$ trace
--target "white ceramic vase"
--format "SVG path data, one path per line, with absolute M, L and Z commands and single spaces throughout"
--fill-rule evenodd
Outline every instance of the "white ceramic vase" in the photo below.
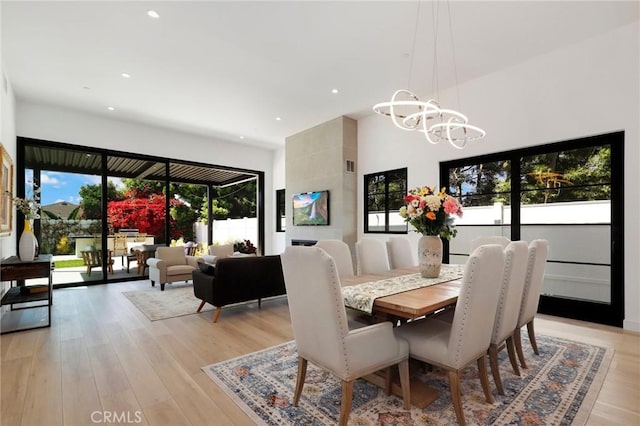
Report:
M 19 242 L 18 251 L 19 257 L 21 261 L 33 261 L 35 257 L 36 253 L 37 241 L 35 236 L 32 230 L 30 221 L 26 218 L 24 224 L 24 229 L 20 237 Z
M 438 236 L 422 236 L 418 242 L 418 258 L 421 275 L 425 278 L 434 278 L 439 277 L 442 263 L 442 255 L 443 247 L 441 238 Z

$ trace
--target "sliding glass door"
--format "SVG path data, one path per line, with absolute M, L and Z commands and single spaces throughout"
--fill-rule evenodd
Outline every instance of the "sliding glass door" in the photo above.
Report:
M 441 180 L 455 196 L 459 197 L 464 207 L 464 217 L 457 221 L 459 234 L 449 245 L 449 258 L 451 262 L 464 262 L 469 254 L 471 239 L 483 235 L 503 235 L 515 240 L 547 239 L 550 246 L 539 310 L 540 312 L 620 326 L 624 317 L 623 236 L 623 158 L 624 132 L 610 134 L 472 158 L 441 163 Z

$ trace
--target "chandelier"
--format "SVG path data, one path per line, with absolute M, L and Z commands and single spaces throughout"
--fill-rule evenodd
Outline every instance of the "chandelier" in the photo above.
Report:
M 436 144 L 443 140 L 447 141 L 454 147 L 458 149 L 464 148 L 468 142 L 483 138 L 487 134 L 484 130 L 476 126 L 469 124 L 468 119 L 465 115 L 455 110 L 442 108 L 437 100 L 433 99 L 422 101 L 412 91 L 401 89 L 395 92 L 390 101 L 378 103 L 372 107 L 374 112 L 390 117 L 395 126 L 405 131 L 417 131 L 422 132 L 429 143 Z M 439 92 L 437 85 L 437 41 L 439 0 L 432 3 L 434 10 L 433 16 L 434 26 L 434 38 L 433 79 L 436 83 L 435 93 Z M 450 35 L 452 47 L 456 88 L 458 91 L 457 70 L 455 63 L 455 53 L 449 3 L 447 0 Z M 420 2 L 418 2 L 418 9 L 416 15 L 416 22 L 411 60 L 413 61 L 420 10 Z M 409 75 L 409 84 L 411 79 L 411 65 Z

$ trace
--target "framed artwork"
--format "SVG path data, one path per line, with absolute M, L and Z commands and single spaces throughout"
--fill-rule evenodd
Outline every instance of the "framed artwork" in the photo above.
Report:
M 1 160 L 0 173 L 0 182 L 1 186 L 0 201 L 0 236 L 10 235 L 12 230 L 12 211 L 13 211 L 10 193 L 13 193 L 12 182 L 13 184 L 13 162 L 9 154 L 0 142 L 0 156 Z

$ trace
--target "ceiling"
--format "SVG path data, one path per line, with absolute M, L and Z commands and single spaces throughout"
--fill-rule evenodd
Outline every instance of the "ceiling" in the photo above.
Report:
M 200 1 L 160 2 L 124 1 L 39 2 L 6 0 L 2 2 L 2 63 L 18 100 L 57 105 L 124 120 L 160 126 L 232 142 L 275 148 L 283 146 L 286 137 L 342 115 L 357 119 L 370 114 L 372 104 L 387 100 L 397 88 L 407 88 L 423 96 L 433 93 L 433 9 L 436 4 L 430 1 L 295 1 Z M 446 3 L 440 5 L 437 64 L 439 90 L 450 87 L 459 84 L 638 20 L 638 1 L 549 1 L 452 1 L 450 6 L 454 40 L 451 44 Z M 145 13 L 152 8 L 161 16 L 154 20 Z

